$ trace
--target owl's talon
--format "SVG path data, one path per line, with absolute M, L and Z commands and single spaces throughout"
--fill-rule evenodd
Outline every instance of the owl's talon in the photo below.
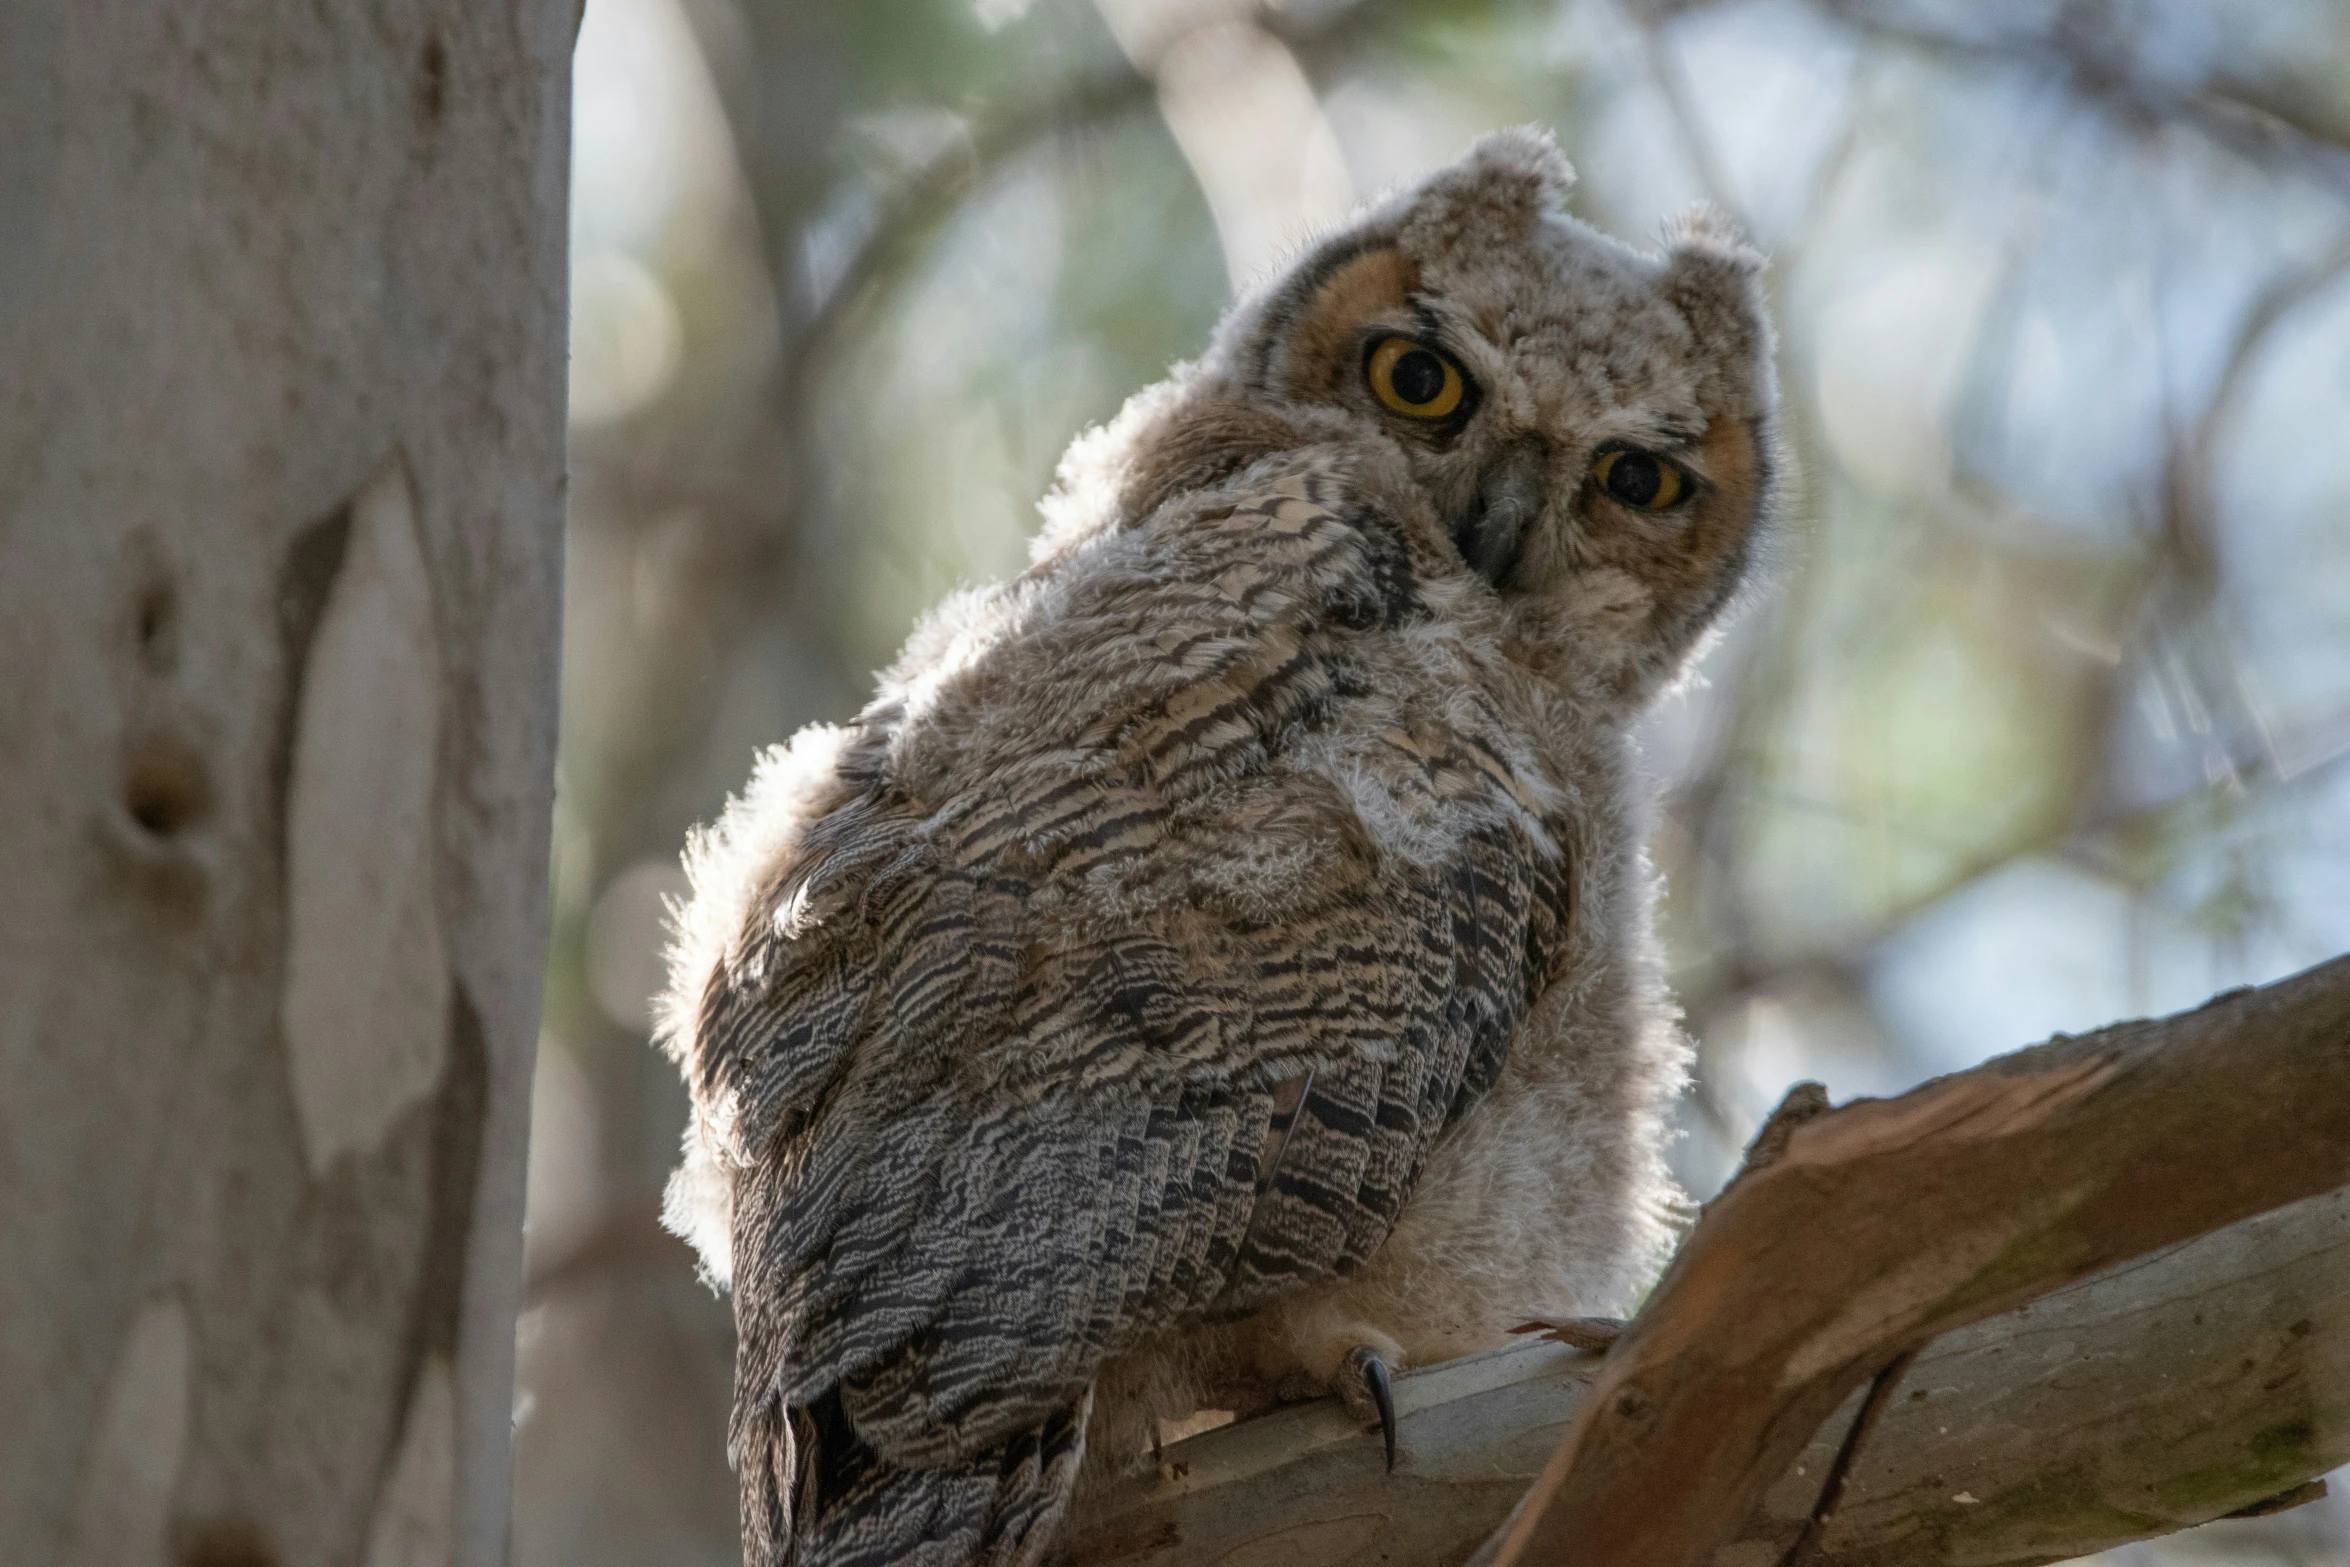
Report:
M 1367 1394 L 1376 1411 L 1384 1441 L 1386 1468 L 1392 1473 L 1396 1456 L 1396 1420 L 1390 1375 L 1387 1366 L 1376 1350 L 1364 1345 L 1351 1352 L 1345 1362 L 1345 1369 Z M 1361 1398 L 1359 1394 L 1348 1403 L 1356 1403 Z

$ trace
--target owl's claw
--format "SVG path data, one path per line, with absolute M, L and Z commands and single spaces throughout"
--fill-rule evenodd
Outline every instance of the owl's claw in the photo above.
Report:
M 1345 1370 L 1361 1387 L 1347 1402 L 1359 1403 L 1363 1392 L 1367 1394 L 1376 1411 L 1384 1441 L 1386 1468 L 1392 1473 L 1396 1456 L 1396 1420 L 1390 1375 L 1387 1366 L 1376 1350 L 1364 1345 L 1352 1351 L 1345 1360 Z

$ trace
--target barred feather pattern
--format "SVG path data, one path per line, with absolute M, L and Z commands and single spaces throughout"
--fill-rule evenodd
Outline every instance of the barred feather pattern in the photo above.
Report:
M 703 992 L 684 1045 L 691 1084 L 732 1176 L 732 1263 L 739 1341 L 734 1450 L 742 1473 L 747 1557 L 755 1566 L 1035 1561 L 1082 1460 L 1090 1388 L 1105 1359 L 1183 1325 L 1232 1316 L 1362 1265 L 1388 1233 L 1443 1132 L 1495 1081 L 1517 1023 L 1554 974 L 1572 880 L 1529 763 L 1471 691 L 1387 706 L 1374 733 L 1341 722 L 1368 653 L 1426 620 L 1415 535 L 1363 500 L 1339 451 L 1286 455 L 975 599 L 908 661 L 844 743 Z M 1361 819 L 1366 789 L 1393 811 L 1445 824 L 1432 852 L 1395 853 Z

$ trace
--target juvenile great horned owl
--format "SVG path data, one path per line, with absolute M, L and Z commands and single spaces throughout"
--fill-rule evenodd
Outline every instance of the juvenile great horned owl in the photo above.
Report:
M 753 1566 L 1038 1561 L 1076 1485 L 1143 1452 L 1154 1419 L 1333 1387 L 1369 1413 L 1392 1370 L 1499 1344 L 1522 1321 L 1617 1309 L 1661 1257 L 1676 1196 L 1659 1159 L 1663 1118 L 1685 1065 L 1653 950 L 1642 794 L 1627 731 L 1737 593 L 1769 502 L 1773 382 L 1752 254 L 1694 217 L 1662 258 L 1640 254 L 1556 212 L 1573 174 L 1545 137 L 1511 133 L 1324 239 L 1230 314 L 1209 350 L 1071 450 L 1027 573 L 950 601 L 923 624 L 857 721 L 798 735 L 692 847 L 664 1031 L 696 1104 L 669 1216 L 733 1291 L 739 1341 L 733 1438 Z

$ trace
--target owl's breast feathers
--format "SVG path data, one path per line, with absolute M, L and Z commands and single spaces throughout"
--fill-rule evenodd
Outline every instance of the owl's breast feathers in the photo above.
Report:
M 1512 1029 L 1551 976 L 1567 915 L 1567 866 L 1542 808 L 1549 789 L 1489 700 L 1424 648 L 1427 617 L 1403 535 L 1330 473 L 1294 465 L 1239 499 L 1180 505 L 980 604 L 983 617 L 867 715 L 704 986 L 685 1046 L 706 1125 L 725 1126 L 739 1328 L 737 1443 L 755 1449 L 793 1410 L 809 1440 L 911 1468 L 1039 1464 L 1039 1432 L 1068 1431 L 1102 1360 L 1189 1320 L 1234 1312 L 1363 1262 L 1386 1236 L 1441 1132 L 1498 1074 Z

